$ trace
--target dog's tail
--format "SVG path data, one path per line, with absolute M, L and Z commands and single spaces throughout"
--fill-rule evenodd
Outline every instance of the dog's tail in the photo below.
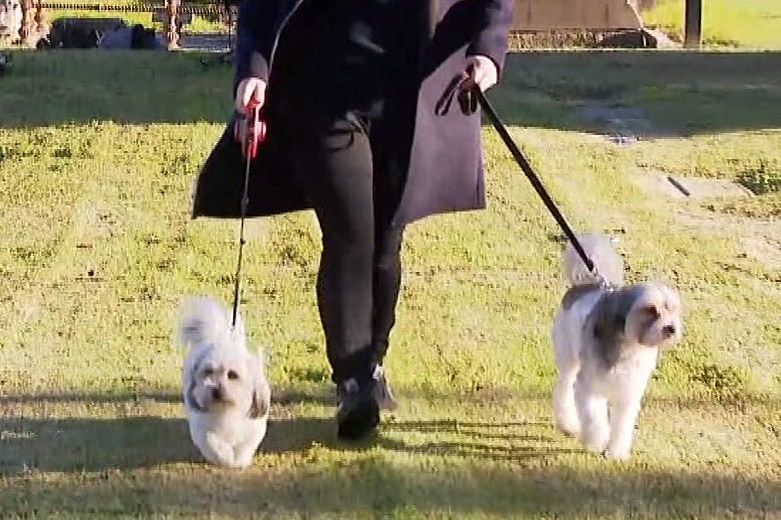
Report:
M 604 235 L 594 233 L 577 236 L 579 242 L 588 256 L 594 263 L 599 274 L 609 283 L 615 285 L 622 285 L 624 268 L 623 259 L 614 248 L 612 239 Z M 564 253 L 564 274 L 571 285 L 584 285 L 597 283 L 601 281 L 591 273 L 571 243 L 568 243 Z
M 238 341 L 243 343 L 245 336 L 244 326 L 241 317 L 237 315 L 235 328 L 232 324 L 232 311 L 214 298 L 206 296 L 189 297 L 183 304 L 180 311 L 180 321 L 178 329 L 178 340 L 183 346 L 209 344 L 215 346 L 227 344 L 234 344 Z

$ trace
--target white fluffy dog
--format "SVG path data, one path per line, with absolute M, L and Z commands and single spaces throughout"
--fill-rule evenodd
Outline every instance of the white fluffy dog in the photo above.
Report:
M 623 262 L 607 237 L 595 234 L 579 236 L 580 243 L 610 287 L 604 287 L 590 274 L 570 243 L 564 253 L 564 269 L 571 286 L 564 296 L 554 320 L 552 334 L 558 377 L 553 394 L 554 419 L 557 426 L 567 434 L 578 436 L 588 450 L 604 454 L 607 458 L 623 460 L 630 457 L 635 425 L 649 380 L 656 367 L 660 348 L 678 343 L 682 336 L 682 306 L 680 297 L 674 289 L 659 283 L 623 284 Z
M 181 343 L 190 346 L 183 369 L 183 396 L 188 418 L 191 438 L 207 461 L 217 465 L 234 468 L 241 468 L 249 466 L 259 445 L 265 437 L 270 406 L 271 392 L 265 371 L 265 364 L 261 356 L 248 350 L 243 323 L 238 315 L 235 329 L 231 325 L 232 313 L 213 298 L 195 297 L 186 302 L 182 309 L 179 336 Z

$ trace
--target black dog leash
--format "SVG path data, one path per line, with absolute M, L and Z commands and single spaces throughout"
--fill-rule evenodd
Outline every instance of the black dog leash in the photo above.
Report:
M 245 237 L 245 224 L 249 201 L 249 181 L 252 161 L 257 155 L 258 144 L 264 140 L 266 130 L 265 123 L 260 120 L 260 105 L 252 100 L 246 109 L 246 114 L 235 128 L 237 140 L 241 143 L 242 153 L 245 158 L 245 172 L 242 198 L 240 204 L 240 233 L 237 266 L 235 278 L 232 314 L 232 327 L 235 328 L 237 320 L 240 297 L 240 280 L 243 256 L 243 248 L 246 242 Z
M 453 79 L 435 107 L 436 115 L 444 115 L 449 111 L 453 98 L 457 98 L 460 107 L 463 113 L 468 115 L 474 113 L 479 105 L 484 111 L 515 160 L 527 177 L 547 208 L 572 244 L 577 253 L 591 274 L 605 284 L 605 279 L 597 272 L 597 268 L 593 262 L 588 256 L 564 217 L 557 207 L 528 161 L 510 135 L 507 129 L 479 86 L 471 82 L 469 70 L 464 75 Z
M 528 161 L 510 135 L 507 129 L 480 88 L 475 86 L 472 93 L 511 153 L 529 180 L 549 211 L 562 229 L 591 274 L 600 277 L 593 262 L 588 256 L 562 214 L 557 207 Z

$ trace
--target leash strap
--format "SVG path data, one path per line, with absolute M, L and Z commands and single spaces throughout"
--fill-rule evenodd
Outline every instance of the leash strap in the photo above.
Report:
M 245 159 L 245 171 L 242 198 L 240 204 L 240 232 L 237 265 L 235 277 L 232 316 L 232 327 L 235 328 L 237 320 L 240 297 L 240 280 L 243 256 L 243 247 L 246 243 L 245 236 L 245 223 L 249 200 L 248 193 L 249 180 L 252 161 L 257 155 L 258 144 L 264 140 L 266 135 L 266 125 L 260 118 L 260 104 L 253 100 L 247 106 L 244 117 L 238 121 L 235 128 L 236 136 L 241 144 L 242 153 Z
M 467 105 L 471 109 L 475 103 L 470 99 L 474 97 L 487 116 L 518 164 L 529 180 L 549 211 L 562 229 L 590 273 L 600 280 L 601 285 L 607 285 L 606 280 L 598 273 L 595 265 L 586 253 L 562 214 L 557 207 L 528 161 L 510 135 L 507 129 L 482 91 L 477 85 L 472 85 L 471 88 L 464 89 L 461 93 L 465 98 L 460 104 L 463 111 Z

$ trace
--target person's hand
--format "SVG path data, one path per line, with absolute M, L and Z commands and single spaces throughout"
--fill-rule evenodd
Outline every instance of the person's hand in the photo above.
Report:
M 235 101 L 235 110 L 240 115 L 235 122 L 234 127 L 234 138 L 239 142 L 244 144 L 247 140 L 247 118 L 252 115 L 246 112 L 249 104 L 254 101 L 258 108 L 262 107 L 265 101 L 265 95 L 267 86 L 266 81 L 259 78 L 248 78 L 241 81 L 237 87 Z M 260 132 L 265 133 L 265 126 L 259 128 L 255 128 L 255 132 Z M 247 154 L 248 150 L 244 150 L 243 153 Z
M 470 82 L 477 85 L 483 93 L 496 84 L 498 80 L 498 72 L 497 67 L 493 60 L 486 56 L 482 55 L 474 55 L 468 57 L 467 70 Z
M 236 111 L 241 114 L 246 116 L 246 109 L 251 101 L 255 101 L 259 107 L 264 106 L 267 84 L 265 80 L 258 78 L 248 78 L 241 81 L 236 89 L 235 106 Z

